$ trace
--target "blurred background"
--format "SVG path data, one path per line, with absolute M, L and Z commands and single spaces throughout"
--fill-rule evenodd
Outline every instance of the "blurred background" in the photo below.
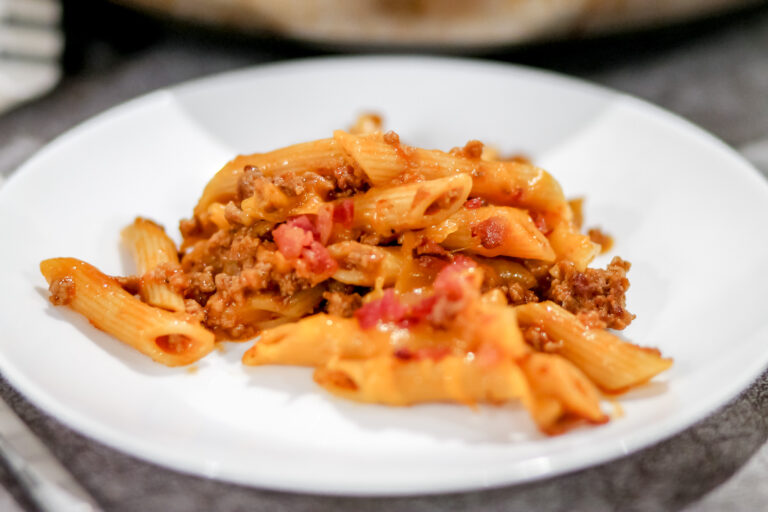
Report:
M 768 3 L 764 0 L 334 0 L 0 0 L 0 175 L 6 175 L 44 143 L 75 124 L 111 106 L 151 90 L 204 75 L 260 63 L 327 54 L 370 52 L 422 52 L 479 57 L 545 68 L 589 79 L 649 100 L 677 112 L 740 148 L 768 134 L 768 105 L 763 96 L 768 87 Z M 39 98 L 21 108 L 18 103 Z
M 227 70 L 297 58 L 354 53 L 430 53 L 488 59 L 553 70 L 626 92 L 660 105 L 696 123 L 734 147 L 764 171 L 768 168 L 768 2 L 762 0 L 109 0 L 0 0 L 0 182 L 44 144 L 81 122 L 113 106 L 158 88 Z M 479 510 L 479 503 L 491 503 L 485 510 L 506 510 L 504 504 L 535 504 L 539 510 L 556 510 L 549 492 L 564 486 L 592 488 L 591 501 L 574 501 L 573 510 L 615 509 L 676 510 L 692 504 L 696 510 L 760 510 L 768 503 L 768 450 L 764 446 L 768 433 L 768 380 L 764 377 L 725 409 L 662 445 L 589 471 L 515 489 L 416 502 L 418 510 Z M 30 405 L 0 378 L 0 394 L 75 477 L 109 510 L 244 510 L 243 504 L 259 502 L 273 510 L 311 510 L 317 502 L 180 475 L 117 452 L 82 437 Z M 35 509 L 13 478 L 0 466 L 0 481 L 25 509 Z M 322 503 L 332 507 L 342 502 L 329 499 Z

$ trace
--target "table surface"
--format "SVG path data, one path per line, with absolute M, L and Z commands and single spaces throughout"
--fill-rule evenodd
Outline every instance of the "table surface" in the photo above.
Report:
M 679 435 L 619 460 L 545 481 L 485 491 L 439 496 L 375 499 L 299 495 L 236 486 L 167 470 L 114 450 L 74 432 L 35 407 L 0 378 L 0 394 L 105 509 L 119 511 L 231 511 L 248 509 L 277 511 L 334 510 L 494 511 L 501 510 L 692 510 L 715 511 L 768 509 L 768 446 L 768 372 L 731 403 Z M 660 105 L 711 131 L 751 159 L 768 177 L 768 8 L 761 7 L 683 26 L 602 39 L 496 50 L 481 57 L 551 69 L 627 92 Z M 39 148 L 74 125 L 114 105 L 157 88 L 222 71 L 268 62 L 325 54 L 329 50 L 266 37 L 242 38 L 152 19 L 94 0 L 65 3 L 65 23 L 69 45 L 65 56 L 66 76 L 51 94 L 0 117 L 0 177 L 7 174 Z M 6 470 L 0 466 L 0 482 L 18 501 L 18 508 L 34 510 Z

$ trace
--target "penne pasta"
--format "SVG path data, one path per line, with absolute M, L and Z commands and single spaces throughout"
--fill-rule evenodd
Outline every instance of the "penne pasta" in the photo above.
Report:
M 616 393 L 644 383 L 671 366 L 672 360 L 661 356 L 658 350 L 638 346 L 624 341 L 605 330 L 587 328 L 572 314 L 550 301 L 542 303 L 528 304 L 516 307 L 519 321 L 522 326 L 535 326 L 542 330 L 547 336 L 560 345 L 556 352 L 573 363 L 603 390 Z
M 140 282 L 139 291 L 141 298 L 148 304 L 172 311 L 181 312 L 185 311 L 184 299 L 182 295 L 171 288 L 167 281 L 167 277 L 164 272 L 157 272 L 153 275 L 146 275 L 155 270 L 173 271 L 181 268 L 176 247 L 174 243 L 166 234 L 162 227 L 147 219 L 137 218 L 133 223 L 122 231 L 123 238 L 131 250 L 137 268 L 137 272 L 142 278 Z
M 526 389 L 525 378 L 517 365 L 510 360 L 502 360 L 495 364 L 488 366 L 471 358 L 449 355 L 438 359 L 428 358 L 404 360 L 392 355 L 387 355 L 365 359 L 336 359 L 316 369 L 314 379 L 321 386 L 335 395 L 355 401 L 399 406 L 403 406 L 426 402 L 452 401 L 472 405 L 479 402 L 497 404 L 522 397 Z
M 485 283 L 490 287 L 498 287 L 515 283 L 519 284 L 523 289 L 531 289 L 537 285 L 537 280 L 533 274 L 519 262 L 502 257 L 488 258 L 475 255 L 473 258 L 484 270 Z
M 337 357 L 356 358 L 369 358 L 390 349 L 388 334 L 380 332 L 368 334 L 360 329 L 356 319 L 335 318 L 325 314 L 318 314 L 302 319 L 294 324 L 284 325 L 266 330 L 261 335 L 259 339 L 243 356 L 243 363 L 252 366 L 271 364 L 310 366 L 322 366 Z
M 333 139 L 323 139 L 290 146 L 266 153 L 238 156 L 223 167 L 206 186 L 200 199 L 194 210 L 195 216 L 199 217 L 203 215 L 211 204 L 218 203 L 225 204 L 237 197 L 238 185 L 245 169 L 248 165 L 257 169 L 264 175 L 272 176 L 290 173 L 300 174 L 312 170 L 331 171 L 339 167 L 347 165 L 346 157 Z
M 435 179 L 460 173 L 472 176 L 473 180 L 471 195 L 483 198 L 498 205 L 517 206 L 545 210 L 558 210 L 566 201 L 558 183 L 546 171 L 526 163 L 509 161 L 487 161 L 480 157 L 473 159 L 434 150 L 428 150 L 406 146 L 400 143 L 399 138 L 376 133 L 364 135 L 354 135 L 338 130 L 334 134 L 334 138 L 346 153 L 368 176 L 375 186 L 387 186 L 406 173 L 416 173 L 426 179 Z
M 349 285 L 374 287 L 379 280 L 385 286 L 392 286 L 402 272 L 404 263 L 401 247 L 384 247 L 368 245 L 353 241 L 345 241 L 329 245 L 328 251 L 338 264 L 338 270 L 333 274 L 333 278 L 338 281 Z
M 551 262 L 555 260 L 555 254 L 548 240 L 537 228 L 526 211 L 510 207 L 489 206 L 474 209 L 462 208 L 440 225 L 435 226 L 434 231 L 446 235 L 440 242 L 444 247 L 453 250 L 459 250 L 488 257 L 502 256 L 534 259 Z
M 177 366 L 191 364 L 208 354 L 214 348 L 214 335 L 185 313 L 174 313 L 145 304 L 121 288 L 117 281 L 88 264 L 73 258 L 54 258 L 42 262 L 40 268 L 50 287 L 54 304 L 67 306 L 86 317 L 93 326 L 115 337 L 158 362 L 168 366 Z
M 460 208 L 468 197 L 472 182 L 471 178 L 464 174 L 429 181 L 412 183 L 388 188 L 375 188 L 354 199 L 354 225 L 380 235 L 393 235 L 406 230 L 422 229 L 443 221 Z
M 550 234 L 548 239 L 558 261 L 569 261 L 573 262 L 578 270 L 584 270 L 589 264 L 600 252 L 600 245 L 593 243 L 589 236 L 581 233 L 573 227 L 570 223 L 562 222 L 557 225 Z
M 521 367 L 529 385 L 529 394 L 524 401 L 537 425 L 545 432 L 552 434 L 559 433 L 565 426 L 562 422 L 570 420 L 569 416 L 586 420 L 593 423 L 604 423 L 609 419 L 600 409 L 600 393 L 591 381 L 576 367 L 567 360 L 557 355 L 540 353 L 534 353 L 520 362 Z

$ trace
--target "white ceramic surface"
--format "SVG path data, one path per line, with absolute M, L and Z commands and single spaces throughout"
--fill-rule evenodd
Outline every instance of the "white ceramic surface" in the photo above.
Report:
M 674 434 L 710 412 L 748 385 L 768 363 L 768 322 L 762 290 L 768 289 L 768 274 L 761 270 L 768 257 L 768 186 L 748 164 L 718 140 L 682 120 L 638 100 L 555 75 L 504 65 L 446 59 L 381 57 L 325 59 L 254 68 L 159 91 L 109 111 L 70 131 L 36 155 L 0 190 L 0 280 L 0 371 L 29 399 L 70 426 L 118 449 L 184 471 L 269 488 L 358 495 L 424 493 L 481 488 L 525 481 L 586 467 L 633 451 Z M 617 238 L 614 252 L 632 261 L 629 307 L 639 317 L 624 334 L 642 344 L 656 346 L 676 360 L 673 370 L 620 400 L 626 414 L 601 427 L 582 428 L 552 439 L 538 434 L 521 406 L 467 408 L 451 404 L 390 408 L 342 401 L 317 388 L 308 369 L 287 367 L 243 368 L 238 360 L 250 344 L 230 344 L 199 363 L 196 371 L 163 368 L 100 332 L 72 312 L 50 306 L 38 261 L 53 256 L 77 256 L 114 275 L 133 271 L 119 243 L 119 230 L 139 213 L 165 224 L 174 235 L 177 220 L 189 215 L 207 179 L 237 152 L 253 152 L 329 135 L 366 110 L 378 110 L 406 142 L 448 149 L 476 137 L 509 152 L 524 151 L 559 178 L 568 196 L 587 195 L 587 225 L 600 225 Z

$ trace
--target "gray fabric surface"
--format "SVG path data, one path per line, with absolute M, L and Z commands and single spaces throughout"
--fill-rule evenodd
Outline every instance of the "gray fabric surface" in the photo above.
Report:
M 763 447 L 768 435 L 768 373 L 727 406 L 682 433 L 651 448 L 607 464 L 541 482 L 486 491 L 440 496 L 385 499 L 358 499 L 299 495 L 247 488 L 176 473 L 113 450 L 72 431 L 27 402 L 5 382 L 0 380 L 0 393 L 105 509 L 119 511 L 225 511 L 258 510 L 283 511 L 326 510 L 500 511 L 505 510 L 576 511 L 627 510 L 768 510 L 768 492 L 762 484 L 768 474 L 768 448 Z M 526 63 L 562 71 L 642 97 L 684 116 L 740 149 L 757 163 L 768 163 L 768 72 L 768 10 L 760 9 L 690 28 L 670 30 L 613 40 L 539 47 L 496 54 L 492 58 Z M 86 48 L 81 69 L 68 75 L 52 94 L 0 118 L 0 174 L 7 173 L 38 148 L 77 123 L 109 107 L 153 89 L 211 73 L 314 52 L 298 47 L 285 48 L 270 40 L 250 42 L 227 41 L 170 26 L 146 47 L 121 52 L 98 40 Z M 31 508 L 9 476 L 0 469 L 0 480 L 25 508 Z

